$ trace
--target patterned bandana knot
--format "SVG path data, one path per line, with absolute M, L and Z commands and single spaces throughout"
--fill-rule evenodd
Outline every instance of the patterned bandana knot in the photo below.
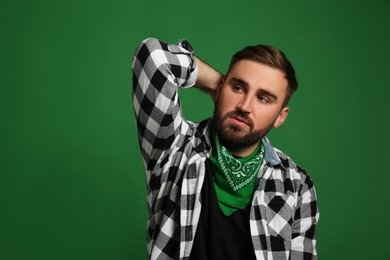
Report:
M 261 164 L 263 160 L 264 152 L 264 148 L 261 144 L 261 151 L 255 157 L 244 163 L 237 159 L 222 145 L 220 143 L 218 135 L 217 134 L 215 138 L 217 149 L 217 158 L 225 177 L 233 191 L 236 191 L 240 189 L 250 183 L 257 174 L 260 168 Z

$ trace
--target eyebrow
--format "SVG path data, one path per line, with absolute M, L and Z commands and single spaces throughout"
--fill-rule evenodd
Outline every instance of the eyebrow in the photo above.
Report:
M 268 90 L 262 88 L 258 90 L 257 89 L 257 94 L 260 95 L 265 95 L 275 100 L 275 102 L 278 98 L 275 94 Z M 247 82 L 239 78 L 233 77 L 230 79 L 231 83 L 234 83 L 242 85 L 245 87 L 247 87 L 250 85 Z
M 258 91 L 258 94 L 261 95 L 265 95 L 275 100 L 276 101 L 278 99 L 276 95 L 267 90 L 262 89 Z
M 245 86 L 246 88 L 249 84 L 247 82 L 241 79 L 234 77 L 233 77 L 230 79 L 231 83 L 234 83 Z

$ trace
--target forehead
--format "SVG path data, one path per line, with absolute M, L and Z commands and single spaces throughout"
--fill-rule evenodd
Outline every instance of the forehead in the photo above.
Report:
M 241 60 L 234 64 L 231 68 L 228 73 L 226 80 L 228 81 L 232 79 L 239 79 L 247 83 L 249 87 L 254 88 L 258 88 L 274 92 L 279 95 L 287 94 L 287 87 L 288 83 L 285 77 L 285 73 L 278 69 L 276 69 L 264 64 L 249 60 Z

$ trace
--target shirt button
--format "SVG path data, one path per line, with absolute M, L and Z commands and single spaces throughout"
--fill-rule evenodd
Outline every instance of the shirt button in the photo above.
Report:
M 181 45 L 182 47 L 188 51 L 192 52 L 193 50 L 193 49 L 190 43 L 186 40 L 182 40 Z

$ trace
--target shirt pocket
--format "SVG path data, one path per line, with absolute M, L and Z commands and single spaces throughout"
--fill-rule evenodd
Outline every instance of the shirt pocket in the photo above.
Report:
M 276 237 L 281 238 L 286 241 L 291 241 L 292 237 L 292 228 L 293 214 L 293 210 L 287 201 L 288 201 L 289 195 L 274 195 L 269 199 L 267 204 L 265 208 L 265 217 L 267 224 L 267 228 L 270 235 Z

